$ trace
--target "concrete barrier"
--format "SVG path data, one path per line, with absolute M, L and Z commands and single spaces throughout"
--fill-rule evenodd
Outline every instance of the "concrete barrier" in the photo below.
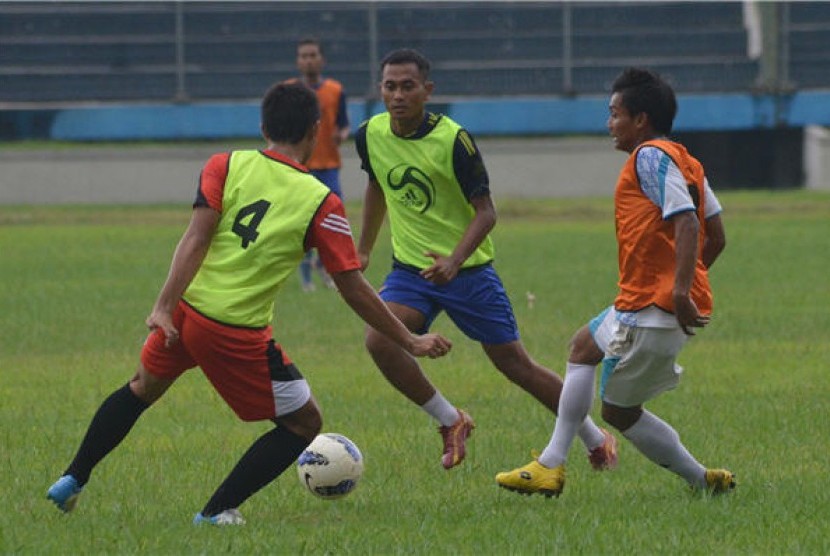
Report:
M 111 204 L 192 203 L 201 168 L 211 154 L 241 147 L 232 143 L 188 146 L 172 144 L 168 146 L 87 146 L 48 150 L 11 149 L 0 153 L 0 204 Z M 526 138 L 482 137 L 477 140 L 490 176 L 494 198 L 540 198 L 594 196 L 611 196 L 618 172 L 627 155 L 613 149 L 611 139 L 605 136 L 543 137 Z M 805 132 L 804 147 L 805 184 L 807 188 L 830 190 L 830 133 L 825 128 L 811 127 Z M 347 142 L 343 149 L 342 189 L 347 200 L 361 200 L 366 181 L 352 142 Z M 712 181 L 716 190 L 732 188 L 731 184 Z M 250 143 L 243 148 L 255 148 Z
M 806 176 L 805 185 L 807 189 L 830 191 L 830 132 L 827 128 L 816 126 L 808 126 L 805 130 L 804 164 Z
M 230 143 L 199 146 L 88 146 L 49 150 L 10 150 L 0 153 L 0 204 L 56 204 L 191 203 L 195 195 L 200 169 L 212 153 L 239 147 Z M 481 138 L 477 140 L 489 172 L 494 197 L 542 197 L 611 195 L 617 172 L 625 157 L 623 153 L 614 150 L 608 137 L 585 137 L 581 138 Z M 362 199 L 366 178 L 351 141 L 343 147 L 342 185 L 345 198 L 349 200 Z

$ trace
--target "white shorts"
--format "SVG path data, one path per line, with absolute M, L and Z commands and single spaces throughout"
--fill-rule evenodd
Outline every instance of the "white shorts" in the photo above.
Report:
M 278 417 L 291 413 L 299 409 L 308 402 L 311 397 L 311 391 L 308 382 L 305 379 L 286 381 L 271 381 L 276 408 L 275 416 Z
M 677 356 L 689 338 L 679 326 L 672 328 L 632 327 L 619 321 L 617 312 L 612 306 L 593 319 L 589 325 L 594 340 L 604 353 L 600 386 L 600 396 L 602 400 L 619 407 L 635 407 L 678 385 L 682 368 L 676 362 Z

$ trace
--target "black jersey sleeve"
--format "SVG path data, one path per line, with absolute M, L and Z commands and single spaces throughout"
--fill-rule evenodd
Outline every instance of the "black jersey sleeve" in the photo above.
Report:
M 360 125 L 354 136 L 355 146 L 357 153 L 361 160 L 361 167 L 367 174 L 370 180 L 377 181 L 373 173 L 369 159 L 369 156 L 366 137 L 368 120 Z
M 208 207 L 210 206 L 205 195 L 202 190 L 201 183 L 201 178 L 200 182 L 197 186 L 196 196 L 192 205 L 192 208 L 203 207 Z
M 453 149 L 453 162 L 456 178 L 461 186 L 467 200 L 484 195 L 489 195 L 490 191 L 489 184 L 489 177 L 480 152 L 473 138 L 465 129 L 461 129 L 456 136 Z

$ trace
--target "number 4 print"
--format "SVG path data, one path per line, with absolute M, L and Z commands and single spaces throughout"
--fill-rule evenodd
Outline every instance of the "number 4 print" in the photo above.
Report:
M 259 235 L 257 228 L 271 205 L 271 203 L 265 200 L 259 200 L 240 209 L 235 218 L 231 231 L 242 238 L 241 247 L 246 250 L 251 242 L 255 242 Z M 247 224 L 242 221 L 251 216 Z

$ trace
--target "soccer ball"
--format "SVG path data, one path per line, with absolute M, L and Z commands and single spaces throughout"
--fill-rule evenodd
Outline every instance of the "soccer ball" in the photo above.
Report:
M 312 494 L 325 499 L 336 499 L 344 496 L 354 490 L 363 472 L 363 458 L 361 452 L 353 442 L 345 436 L 334 433 L 324 433 L 317 436 L 311 444 L 302 452 L 297 461 L 297 468 L 300 481 Z

